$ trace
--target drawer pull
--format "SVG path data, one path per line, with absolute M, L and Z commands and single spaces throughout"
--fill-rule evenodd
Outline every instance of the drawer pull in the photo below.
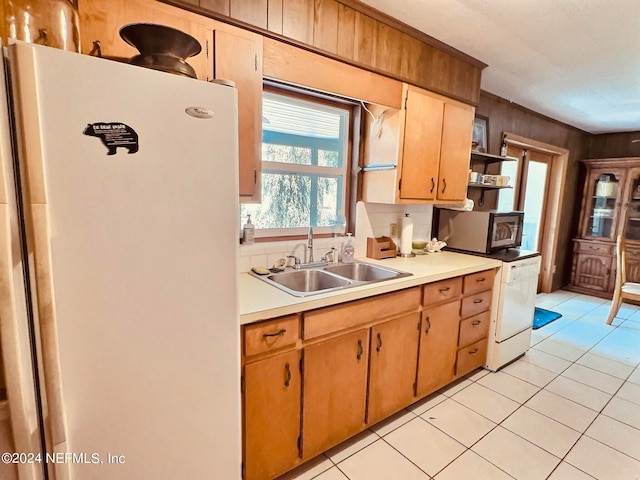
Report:
M 289 363 L 286 363 L 285 368 L 285 381 L 284 383 L 285 387 L 289 387 L 290 386 L 290 382 L 292 377 Z
M 272 337 L 276 337 L 286 333 L 286 329 L 283 328 L 277 332 L 273 333 L 267 333 L 263 334 L 264 339 L 265 338 Z
M 362 358 L 364 351 L 361 340 L 358 340 L 358 347 L 357 360 L 359 360 Z
M 425 334 L 427 334 L 429 333 L 431 326 L 430 319 L 428 316 L 425 318 L 426 324 L 427 322 L 427 327 L 425 331 Z
M 474 321 L 470 324 L 473 326 L 477 326 L 481 324 L 482 322 L 479 320 L 475 320 L 477 321 Z
M 485 281 L 485 279 L 486 278 L 482 277 L 475 280 L 479 283 L 481 283 Z
M 377 333 L 377 337 L 378 343 L 376 349 L 377 352 L 380 352 L 382 347 L 383 341 L 382 343 L 381 334 L 379 333 Z
M 600 248 L 599 247 L 589 246 L 590 249 L 596 251 L 600 250 Z
M 483 299 L 475 299 L 474 302 L 474 304 L 479 304 L 483 302 Z
M 468 353 L 471 355 L 476 354 L 478 352 L 478 348 L 474 348 L 474 349 L 469 351 Z
M 447 287 L 439 289 L 440 292 L 443 293 L 447 292 L 452 289 L 450 288 L 452 287 Z

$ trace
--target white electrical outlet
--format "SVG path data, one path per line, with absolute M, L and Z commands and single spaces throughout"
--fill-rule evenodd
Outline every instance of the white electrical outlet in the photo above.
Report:
M 398 233 L 397 230 L 397 224 L 395 223 L 391 223 L 390 225 L 389 236 L 393 238 L 396 238 Z

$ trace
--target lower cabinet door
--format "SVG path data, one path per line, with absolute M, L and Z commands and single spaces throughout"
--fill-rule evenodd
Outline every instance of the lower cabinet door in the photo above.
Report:
M 457 350 L 458 333 L 460 318 L 460 301 L 455 301 L 435 307 L 429 307 L 424 311 L 420 333 L 420 339 L 416 393 L 418 397 L 424 396 L 453 381 Z
M 315 345 L 304 348 L 303 413 L 303 429 L 302 458 L 306 460 L 315 456 L 365 428 L 365 415 L 369 345 L 369 329 L 362 329 Z
M 420 313 L 415 313 L 383 323 L 372 328 L 371 337 L 371 355 L 369 377 L 369 389 L 367 423 L 372 424 L 411 404 L 414 397 L 414 388 L 419 339 Z
M 614 262 L 612 257 L 577 253 L 574 260 L 575 264 L 574 278 L 573 282 L 576 286 L 600 292 L 608 292 L 612 267 Z
M 301 382 L 299 370 L 300 351 L 292 351 L 244 366 L 244 416 L 245 438 L 244 451 L 245 479 L 250 480 L 272 479 L 285 472 L 300 463 L 298 441 L 300 434 Z

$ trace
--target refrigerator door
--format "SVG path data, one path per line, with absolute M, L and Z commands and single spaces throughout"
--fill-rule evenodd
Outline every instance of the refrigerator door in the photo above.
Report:
M 22 258 L 22 247 L 15 190 L 10 113 L 7 99 L 4 69 L 4 57 L 0 55 L 0 131 L 0 452 L 29 452 L 42 455 L 42 419 L 39 415 L 36 385 L 34 381 L 34 367 L 32 356 L 35 345 L 35 334 L 28 319 Z M 43 478 L 43 465 L 36 462 L 0 463 L 0 479 L 34 480 Z
M 29 245 L 33 260 L 38 322 L 40 327 L 52 451 L 89 455 L 81 461 L 66 461 L 72 479 L 213 478 L 238 479 L 241 467 L 240 438 L 239 332 L 237 313 L 238 200 L 237 193 L 237 102 L 236 89 L 27 43 L 10 47 L 22 145 L 20 154 Z

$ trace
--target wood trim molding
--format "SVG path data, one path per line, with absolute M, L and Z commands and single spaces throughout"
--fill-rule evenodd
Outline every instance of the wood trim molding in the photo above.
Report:
M 346 97 L 383 105 L 397 109 L 401 108 L 402 92 L 402 82 L 319 55 L 311 55 L 306 52 L 285 43 L 266 38 L 263 43 L 264 53 L 264 76 L 270 78 L 330 93 L 342 95 Z
M 560 223 L 565 191 L 565 181 L 567 174 L 570 150 L 510 133 L 505 131 L 504 135 L 508 144 L 516 145 L 526 150 L 536 151 L 552 155 L 550 170 L 549 190 L 547 194 L 547 205 L 545 217 L 542 221 L 545 227 L 545 240 L 542 244 L 540 249 L 543 259 L 540 276 L 540 286 L 542 292 L 549 293 L 555 289 L 554 280 L 556 269 L 558 247 L 560 240 Z

